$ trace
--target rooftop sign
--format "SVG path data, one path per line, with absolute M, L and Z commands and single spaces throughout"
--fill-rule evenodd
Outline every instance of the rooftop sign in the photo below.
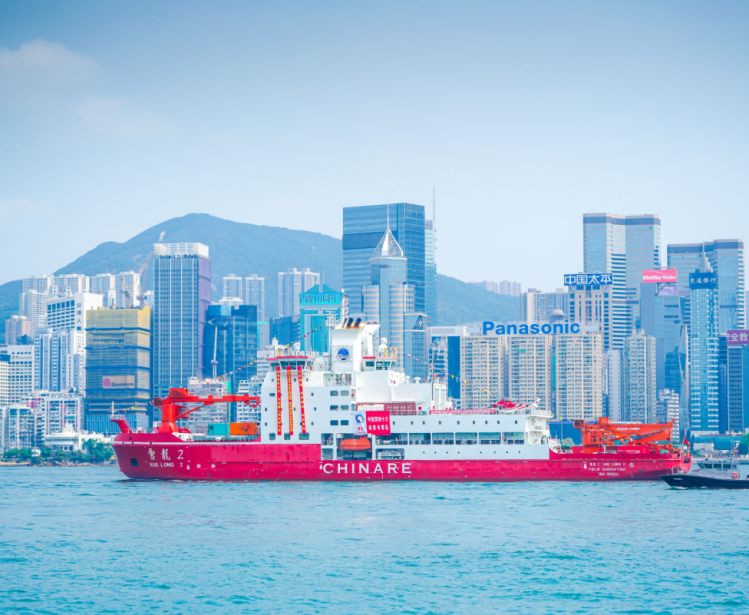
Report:
M 643 270 L 643 274 L 642 283 L 677 283 L 677 269 L 666 269 L 664 270 Z
M 339 305 L 342 301 L 342 293 L 333 292 L 329 293 L 316 293 L 309 292 L 300 294 L 299 299 L 300 305 L 332 305 L 330 304 Z
M 613 284 L 613 277 L 611 273 L 600 273 L 586 274 L 568 274 L 564 276 L 564 284 L 567 286 L 588 286 L 611 285 Z
M 494 322 L 484 321 L 482 328 L 482 334 L 487 335 L 492 332 L 496 335 L 536 335 L 541 334 L 545 335 L 554 334 L 577 334 L 581 332 L 581 325 L 577 323 L 537 324 L 495 324 Z
M 727 345 L 749 345 L 749 330 L 727 330 Z
M 690 289 L 716 289 L 718 284 L 718 276 L 713 272 L 698 272 L 689 274 L 689 285 Z

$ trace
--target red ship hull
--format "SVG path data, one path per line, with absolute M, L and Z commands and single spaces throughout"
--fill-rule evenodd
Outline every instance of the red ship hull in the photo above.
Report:
M 689 472 L 691 461 L 682 454 L 666 454 L 654 452 L 647 446 L 619 447 L 615 453 L 551 452 L 549 460 L 461 460 L 417 461 L 368 460 L 364 461 L 321 460 L 321 446 L 310 444 L 275 444 L 216 442 L 185 442 L 170 434 L 119 434 L 115 440 L 114 447 L 121 471 L 129 478 L 138 479 L 235 481 L 371 481 L 394 480 L 467 482 L 567 481 L 657 480 L 663 475 Z

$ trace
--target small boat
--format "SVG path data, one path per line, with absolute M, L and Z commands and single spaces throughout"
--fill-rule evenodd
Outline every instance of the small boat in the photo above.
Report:
M 749 489 L 749 479 L 742 467 L 748 465 L 737 460 L 722 459 L 717 461 L 709 460 L 699 463 L 700 469 L 687 474 L 673 474 L 660 476 L 664 481 L 672 487 L 687 488 L 721 489 Z

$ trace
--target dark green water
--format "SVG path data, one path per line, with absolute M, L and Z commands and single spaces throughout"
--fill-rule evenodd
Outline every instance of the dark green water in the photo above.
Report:
M 518 483 L 514 484 L 358 483 L 182 483 L 126 481 L 116 468 L 0 468 L 0 613 L 622 613 L 749 613 L 749 491 L 675 491 L 660 483 Z

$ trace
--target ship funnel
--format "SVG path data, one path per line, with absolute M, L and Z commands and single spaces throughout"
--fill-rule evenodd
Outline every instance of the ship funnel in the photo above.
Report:
M 355 327 L 353 328 L 359 328 L 360 324 L 362 319 L 361 318 L 357 318 L 353 326 Z

